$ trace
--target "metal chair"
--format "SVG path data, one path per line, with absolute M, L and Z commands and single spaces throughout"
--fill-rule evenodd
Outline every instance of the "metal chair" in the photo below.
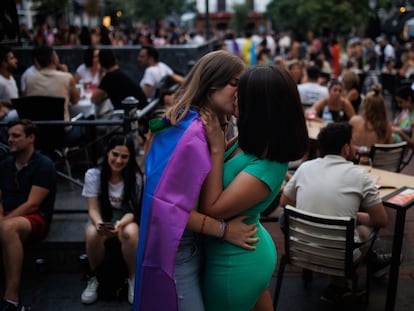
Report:
M 375 230 L 368 240 L 360 243 L 354 242 L 355 223 L 355 219 L 348 217 L 335 217 L 316 214 L 297 209 L 291 206 L 285 206 L 285 226 L 284 230 L 285 236 L 285 254 L 282 255 L 277 277 L 277 281 L 273 301 L 275 310 L 276 310 L 278 302 L 284 271 L 286 264 L 290 264 L 300 268 L 336 277 L 342 277 L 352 280 L 352 290 L 355 294 L 358 286 L 357 271 L 358 264 L 354 260 L 354 250 L 358 248 L 366 242 L 375 240 L 376 232 Z M 368 266 L 367 270 L 366 287 L 366 302 L 368 301 L 369 293 L 369 274 L 370 270 Z
M 400 172 L 402 168 L 404 158 L 407 147 L 407 142 L 402 142 L 390 144 L 374 144 L 371 148 L 370 156 L 372 160 L 373 167 L 390 171 L 396 172 Z

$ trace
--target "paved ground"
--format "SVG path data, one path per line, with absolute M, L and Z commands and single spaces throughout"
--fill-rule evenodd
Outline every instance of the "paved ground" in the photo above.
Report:
M 33 311 L 45 311 L 106 310 L 130 310 L 132 309 L 125 297 L 120 301 L 99 301 L 92 305 L 88 306 L 80 304 L 80 295 L 86 283 L 80 280 L 80 275 L 75 273 L 60 274 L 49 274 L 44 282 L 39 283 L 32 279 L 26 279 L 24 282 L 22 295 L 24 303 L 31 305 Z M 307 310 L 319 310 L 323 311 L 343 309 L 350 310 L 383 311 L 385 304 L 385 296 L 387 283 L 387 279 L 373 281 L 370 302 L 367 306 L 363 305 L 343 306 L 332 306 L 320 301 L 319 297 L 321 292 L 328 282 L 328 280 L 322 276 L 315 275 L 310 289 L 304 289 L 302 281 L 300 277 L 287 274 L 283 282 L 281 292 L 278 310 L 300 311 Z M 409 311 L 413 310 L 414 304 L 414 279 L 404 278 L 399 281 L 397 301 L 395 311 Z M 272 278 L 271 291 L 273 289 L 275 278 Z
M 59 254 L 57 259 L 50 259 L 49 265 L 56 260 L 60 262 L 62 267 L 49 267 L 45 280 L 41 282 L 37 281 L 34 268 L 33 259 L 30 259 L 30 266 L 25 270 L 33 273 L 25 275 L 22 286 L 22 299 L 24 303 L 30 305 L 34 311 L 101 310 L 132 310 L 125 297 L 120 301 L 101 301 L 89 306 L 81 305 L 80 300 L 80 295 L 86 284 L 81 278 L 80 268 L 77 257 L 84 252 L 83 239 L 83 229 L 87 221 L 87 214 L 63 214 L 55 215 L 53 231 L 49 236 L 48 244 L 54 254 Z M 305 310 L 339 310 L 337 309 L 376 311 L 384 310 L 387 285 L 387 278 L 371 281 L 372 287 L 370 302 L 367 306 L 363 305 L 343 306 L 331 306 L 321 302 L 319 298 L 321 292 L 328 282 L 327 278 L 321 275 L 315 274 L 313 282 L 310 289 L 304 289 L 299 271 L 287 266 L 281 292 L 278 310 L 300 311 Z M 401 266 L 397 295 L 396 311 L 410 311 L 414 309 L 414 255 L 412 233 L 405 237 L 403 247 L 404 260 Z M 86 208 L 84 200 L 80 195 L 80 189 L 76 188 L 71 190 L 69 186 L 62 181 L 58 195 L 58 209 L 71 208 Z M 283 251 L 283 237 L 277 223 L 269 222 L 264 224 L 271 234 L 277 246 L 279 258 Z M 387 252 L 390 248 L 391 235 L 386 231 L 380 237 L 377 243 L 377 248 Z M 410 222 L 406 228 L 408 232 L 414 232 L 414 222 Z M 273 277 L 270 287 L 272 294 L 276 278 Z M 361 287 L 366 282 L 362 276 Z M 59 272 L 59 269 L 70 272 Z M 414 215 L 414 209 L 409 215 Z M 70 248 L 69 252 L 66 248 Z

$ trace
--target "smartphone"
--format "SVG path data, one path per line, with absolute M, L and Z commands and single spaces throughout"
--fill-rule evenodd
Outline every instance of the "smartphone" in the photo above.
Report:
M 107 229 L 110 230 L 114 229 L 114 224 L 110 222 L 105 222 L 101 224 L 101 226 L 103 229 Z

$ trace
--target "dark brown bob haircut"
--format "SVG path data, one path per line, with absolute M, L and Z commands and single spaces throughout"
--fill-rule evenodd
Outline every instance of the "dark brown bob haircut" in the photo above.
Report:
M 262 159 L 267 159 L 272 161 L 285 162 L 293 161 L 302 158 L 308 147 L 308 134 L 301 103 L 296 84 L 287 70 L 273 65 L 258 65 L 247 69 L 240 79 L 238 89 L 238 95 L 239 117 L 238 121 L 239 137 L 239 145 L 244 152 L 252 154 Z

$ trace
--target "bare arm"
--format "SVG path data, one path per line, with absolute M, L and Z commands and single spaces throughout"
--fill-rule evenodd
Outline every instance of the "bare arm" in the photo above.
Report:
M 379 228 L 384 227 L 386 226 L 388 221 L 388 217 L 384 207 L 382 203 L 378 203 L 378 204 L 365 208 L 364 209 L 368 212 L 358 212 L 357 215 L 357 220 L 359 224 L 365 225 L 370 227 Z
M 223 191 L 222 177 L 223 171 L 224 147 L 225 143 L 224 136 L 216 115 L 208 111 L 202 111 L 202 116 L 208 138 L 212 163 L 212 168 L 203 185 L 200 197 L 200 211 L 214 217 L 226 219 L 239 214 L 244 211 L 265 199 L 270 194 L 270 190 L 266 184 L 256 177 L 244 172 L 239 173 L 227 188 Z
M 399 134 L 402 140 L 406 141 L 409 147 L 409 148 L 414 149 L 414 134 L 411 138 L 406 132 L 403 128 L 397 126 L 393 126 L 392 129 L 393 132 Z M 413 126 L 412 127 L 413 129 Z
M 287 197 L 283 192 L 280 199 L 280 205 L 283 206 L 287 205 L 296 206 L 296 201 Z
M 102 218 L 99 211 L 99 203 L 97 197 L 89 197 L 91 198 L 87 198 L 88 211 L 89 219 L 91 223 L 96 229 L 98 232 L 103 233 L 103 230 L 101 226 L 103 222 Z
M 249 250 L 254 250 L 256 247 L 250 244 L 256 243 L 259 239 L 254 237 L 258 230 L 255 224 L 247 225 L 242 221 L 248 218 L 247 216 L 241 216 L 233 219 L 227 223 L 227 227 L 225 232 L 223 238 L 230 243 Z M 186 228 L 191 231 L 221 238 L 221 225 L 220 221 L 212 217 L 205 215 L 193 210 L 190 215 Z
M 355 89 L 351 89 L 346 95 L 346 99 L 350 101 L 351 103 L 354 99 L 355 101 L 359 96 L 359 92 Z
M 176 82 L 180 84 L 182 84 L 184 82 L 185 78 L 182 76 L 175 73 L 174 72 L 171 76 L 172 79 Z
M 97 104 L 99 104 L 105 100 L 108 96 L 108 94 L 103 90 L 99 88 L 98 87 L 92 95 L 91 99 L 92 103 Z
M 343 108 L 344 112 L 348 119 L 349 119 L 355 115 L 356 114 L 354 109 L 350 101 L 344 98 L 343 99 Z
M 323 99 L 322 99 L 318 101 L 312 105 L 311 109 L 315 110 L 317 114 L 320 114 L 324 107 L 327 103 L 327 99 L 325 98 Z
M 31 188 L 27 201 L 22 204 L 15 209 L 11 211 L 8 215 L 3 218 L 6 219 L 15 217 L 29 214 L 34 213 L 38 210 L 41 204 L 47 196 L 49 193 L 49 189 L 34 185 Z
M 142 88 L 145 95 L 147 99 L 150 98 L 153 92 L 154 88 L 154 86 L 147 84 L 145 84 L 143 88 Z
M 98 223 L 102 223 L 103 221 L 99 211 L 99 203 L 97 197 L 90 197 L 88 198 L 87 199 L 88 210 L 89 220 L 90 220 L 92 224 L 96 226 Z
M 80 94 L 77 88 L 76 87 L 76 83 L 74 78 L 72 77 L 70 80 L 70 101 L 72 105 L 74 105 L 78 103 L 80 99 Z

